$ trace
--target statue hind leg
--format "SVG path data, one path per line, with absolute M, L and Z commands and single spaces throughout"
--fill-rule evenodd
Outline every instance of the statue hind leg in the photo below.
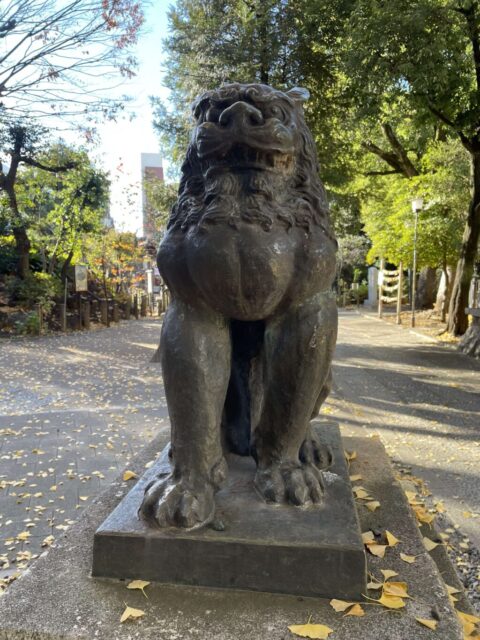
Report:
M 300 461 L 300 448 L 310 432 L 310 421 L 319 397 L 318 389 L 322 389 L 328 381 L 337 329 L 337 316 L 335 300 L 328 292 L 316 296 L 269 322 L 265 331 L 264 365 L 265 393 L 260 420 L 254 434 L 257 462 L 256 487 L 269 502 L 288 502 L 299 505 L 320 501 L 323 493 L 322 476 L 313 461 Z
M 223 317 L 210 310 L 198 310 L 175 298 L 168 309 L 163 324 L 160 349 L 164 383 L 172 430 L 172 473 L 166 477 L 158 477 L 147 489 L 139 512 L 146 518 L 155 520 L 160 526 L 198 527 L 212 519 L 214 514 L 214 493 L 225 477 L 226 467 L 221 444 L 220 425 L 230 371 L 231 348 L 229 329 Z

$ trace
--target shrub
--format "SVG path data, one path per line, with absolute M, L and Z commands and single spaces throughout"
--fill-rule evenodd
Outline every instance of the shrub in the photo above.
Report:
M 17 258 L 14 245 L 13 236 L 0 236 L 0 274 L 10 274 L 14 272 L 16 268 Z
M 38 335 L 40 332 L 40 320 L 37 312 L 33 311 L 33 312 L 28 313 L 24 319 L 15 323 L 15 329 L 17 334 L 23 334 Z
M 54 299 L 61 295 L 62 287 L 60 279 L 57 276 L 40 272 L 36 272 L 29 275 L 26 279 L 22 280 L 14 277 L 7 280 L 7 289 L 12 303 L 16 303 L 27 308 L 31 308 L 36 304 L 42 305 L 42 309 L 46 314 L 50 313 L 54 304 Z

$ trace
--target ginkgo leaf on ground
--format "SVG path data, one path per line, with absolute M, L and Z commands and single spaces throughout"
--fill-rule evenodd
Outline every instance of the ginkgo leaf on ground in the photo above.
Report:
M 328 636 L 333 633 L 333 629 L 332 629 L 327 626 L 319 624 L 312 624 L 308 623 L 303 625 L 292 625 L 287 628 L 294 634 L 300 637 L 309 638 L 313 640 L 328 640 Z
M 385 607 L 391 609 L 398 609 L 402 608 L 406 606 L 404 601 L 401 597 L 393 596 L 382 594 L 381 598 L 377 601 Z
M 446 584 L 447 592 L 451 595 L 457 594 L 462 592 L 461 590 L 455 587 Z
M 415 563 L 416 557 L 416 556 L 409 555 L 402 553 L 400 553 L 400 556 L 401 560 L 407 563 L 411 564 Z
M 355 605 L 355 603 L 336 599 L 332 599 L 329 603 L 336 612 L 343 612 L 347 610 L 349 608 Z
M 375 537 L 373 532 L 372 531 L 368 531 L 361 534 L 362 536 L 362 540 L 364 544 L 374 543 L 375 541 Z
M 398 576 L 398 573 L 392 570 L 381 570 L 382 575 L 384 576 L 385 580 L 387 580 L 392 577 Z
M 379 501 L 371 501 L 364 504 L 371 512 L 373 512 L 381 506 Z
M 138 478 L 138 474 L 130 470 L 126 470 L 123 474 L 123 480 L 126 481 L 133 479 Z
M 145 587 L 146 587 L 151 584 L 149 583 L 151 582 L 140 580 L 133 580 L 127 585 L 127 589 L 135 590 L 137 589 L 142 591 L 143 595 L 147 597 L 144 591 Z
M 397 596 L 403 598 L 409 598 L 407 584 L 404 582 L 384 582 L 383 593 L 390 596 Z
M 382 588 L 384 583 L 373 581 L 370 582 L 366 584 L 368 589 L 377 590 Z
M 388 547 L 387 545 L 373 544 L 368 544 L 367 547 L 371 554 L 380 558 L 382 558 L 385 556 L 385 552 Z
M 348 616 L 362 617 L 365 615 L 365 611 L 363 609 L 360 604 L 356 603 L 358 604 L 354 604 L 354 606 L 348 610 L 345 615 Z
M 431 539 L 427 537 L 423 537 L 423 542 L 425 547 L 427 551 L 430 551 L 439 546 L 439 543 L 437 542 L 432 541 Z
M 359 481 L 363 479 L 362 476 L 363 475 L 357 474 L 350 476 L 350 481 L 353 482 Z
M 145 611 L 127 606 L 126 607 L 120 619 L 121 624 L 122 623 L 131 618 L 133 619 L 141 617 L 145 615 Z
M 437 624 L 438 626 L 438 621 L 431 619 L 416 618 L 416 621 L 422 625 L 432 630 L 436 630 Z
M 385 533 L 388 544 L 388 546 L 393 547 L 397 545 L 400 541 L 400 540 L 395 537 L 392 533 L 387 530 Z

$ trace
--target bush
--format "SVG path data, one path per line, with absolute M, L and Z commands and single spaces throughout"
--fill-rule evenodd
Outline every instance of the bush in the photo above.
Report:
M 15 303 L 27 308 L 31 308 L 36 304 L 40 304 L 45 314 L 49 314 L 53 307 L 55 298 L 61 295 L 62 289 L 61 281 L 57 276 L 40 272 L 30 274 L 25 280 L 13 277 L 7 281 L 7 289 L 12 303 Z
M 15 271 L 17 262 L 17 258 L 14 245 L 13 236 L 4 236 L 0 238 L 0 274 L 10 274 Z
M 17 334 L 21 334 L 38 335 L 40 332 L 40 320 L 36 311 L 34 311 L 27 314 L 24 320 L 18 321 L 15 324 L 15 330 Z

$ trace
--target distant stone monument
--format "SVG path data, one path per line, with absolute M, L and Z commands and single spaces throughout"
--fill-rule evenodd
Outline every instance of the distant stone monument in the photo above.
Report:
M 331 289 L 336 270 L 336 242 L 331 228 L 325 191 L 319 178 L 315 144 L 304 120 L 302 105 L 309 93 L 296 87 L 284 93 L 262 84 L 231 84 L 200 95 L 194 106 L 195 127 L 183 166 L 178 199 L 171 212 L 167 232 L 158 251 L 158 266 L 172 296 L 163 324 L 159 352 L 171 425 L 171 446 L 96 534 L 93 574 L 123 577 L 138 575 L 158 580 L 316 595 L 360 596 L 365 587 L 365 558 L 338 428 L 322 429 L 311 424 L 330 390 L 332 357 L 337 335 L 337 308 Z M 291 575 L 294 564 L 302 565 L 302 577 Z
M 368 267 L 368 298 L 365 300 L 364 305 L 372 307 L 376 307 L 378 303 L 378 269 L 375 267 Z

